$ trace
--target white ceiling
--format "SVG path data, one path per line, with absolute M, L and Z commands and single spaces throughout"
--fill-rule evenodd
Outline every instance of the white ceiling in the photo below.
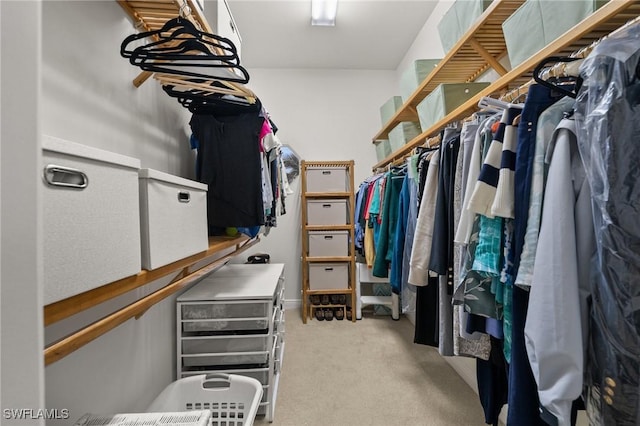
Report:
M 311 27 L 310 22 L 311 0 L 227 0 L 242 38 L 242 64 L 248 68 L 310 68 L 395 70 L 438 2 L 433 0 L 339 0 L 336 27 Z M 205 12 L 216 6 L 205 4 Z

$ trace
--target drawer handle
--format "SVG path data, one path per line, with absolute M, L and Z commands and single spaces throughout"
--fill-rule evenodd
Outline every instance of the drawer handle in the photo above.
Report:
M 333 236 L 324 236 L 324 239 L 327 240 L 332 240 L 333 238 Z
M 326 175 L 330 175 L 331 173 L 331 171 L 327 170 L 321 172 L 323 173 L 321 174 Z
M 324 268 L 325 271 L 333 271 L 333 268 Z
M 186 192 L 178 192 L 178 201 L 182 203 L 189 203 L 190 201 L 190 193 L 185 191 Z
M 331 208 L 331 204 L 323 204 L 322 207 L 325 208 Z
M 45 181 L 48 185 L 53 186 L 76 189 L 82 190 L 88 186 L 88 178 L 86 174 L 80 170 L 63 166 L 51 165 L 47 165 L 44 169 L 43 176 Z

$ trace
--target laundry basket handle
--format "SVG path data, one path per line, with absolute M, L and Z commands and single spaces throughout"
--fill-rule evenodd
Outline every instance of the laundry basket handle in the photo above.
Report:
M 224 373 L 212 373 L 205 376 L 202 381 L 202 389 L 226 389 L 230 388 L 231 384 L 231 379 L 229 375 Z

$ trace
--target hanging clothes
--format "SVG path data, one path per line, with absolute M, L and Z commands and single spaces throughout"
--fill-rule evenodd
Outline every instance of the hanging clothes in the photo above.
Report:
M 406 168 L 392 168 L 387 174 L 385 181 L 385 190 L 384 197 L 382 201 L 382 222 L 380 225 L 380 234 L 376 246 L 375 252 L 376 252 L 372 273 L 376 277 L 380 277 L 385 278 L 389 276 L 389 269 L 392 258 L 393 247 L 396 225 L 398 218 L 399 197 L 406 172 Z
M 422 200 L 420 206 L 410 263 L 409 282 L 416 286 L 416 313 L 414 337 L 414 343 L 438 347 L 439 337 L 438 296 L 438 278 L 429 275 L 428 266 L 430 258 L 431 242 L 433 231 L 433 222 L 435 215 L 435 205 L 438 188 L 437 182 L 440 160 L 440 148 L 432 153 L 428 164 Z
M 636 425 L 640 423 L 640 302 L 640 266 L 639 253 L 640 229 L 638 215 L 640 208 L 640 181 L 638 174 L 640 155 L 640 25 L 636 23 L 602 40 L 580 66 L 580 75 L 585 80 L 577 96 L 575 117 L 577 122 L 578 144 L 592 193 L 592 203 L 597 254 L 592 263 L 591 276 L 592 300 L 590 338 L 586 379 L 588 387 L 587 410 L 592 421 L 607 425 Z
M 439 306 L 438 310 L 439 318 L 439 353 L 444 356 L 453 356 L 453 310 L 452 306 L 453 282 L 453 264 L 454 260 L 453 237 L 455 227 L 453 205 L 454 207 L 454 192 L 456 169 L 460 144 L 460 129 L 454 128 L 446 128 L 442 139 L 439 176 L 438 181 L 438 192 L 436 201 L 433 236 L 429 269 L 439 275 Z
M 588 337 L 588 308 L 590 292 L 589 278 L 591 259 L 595 252 L 595 239 L 591 206 L 591 195 L 581 158 L 578 151 L 574 120 L 563 120 L 558 126 L 549 145 L 546 162 L 550 165 L 539 239 L 539 250 L 536 257 L 525 328 L 526 349 L 536 383 L 545 422 L 562 426 L 571 426 L 571 408 L 574 400 L 580 397 L 583 388 L 584 354 Z
M 190 122 L 191 128 L 199 144 L 198 161 L 199 181 L 208 185 L 207 200 L 207 212 L 210 235 L 216 228 L 260 226 L 264 224 L 264 217 L 259 136 L 264 121 L 259 110 L 232 115 L 220 115 L 194 114 Z

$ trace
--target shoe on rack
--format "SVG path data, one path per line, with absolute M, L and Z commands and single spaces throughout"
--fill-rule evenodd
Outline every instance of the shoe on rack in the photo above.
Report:
M 323 305 L 329 305 L 330 303 L 330 299 L 329 295 L 323 295 L 322 294 L 320 303 Z
M 332 321 L 334 317 L 334 313 L 332 309 L 325 309 L 324 312 L 324 316 L 327 321 Z
M 347 306 L 346 309 L 346 317 L 348 321 L 351 321 L 352 319 L 352 312 L 351 307 Z
M 322 321 L 325 320 L 325 314 L 323 309 L 316 309 L 315 312 L 315 317 L 318 321 Z
M 340 321 L 344 319 L 344 312 L 343 308 L 336 308 L 334 312 L 334 315 L 335 319 Z
M 346 305 L 347 301 L 347 296 L 343 294 L 342 295 L 338 295 L 338 304 Z
M 332 295 L 330 296 L 331 304 L 336 305 L 340 304 L 340 296 L 342 295 Z
M 315 305 L 319 305 L 321 301 L 320 295 L 312 295 L 311 294 L 310 299 L 311 304 Z

